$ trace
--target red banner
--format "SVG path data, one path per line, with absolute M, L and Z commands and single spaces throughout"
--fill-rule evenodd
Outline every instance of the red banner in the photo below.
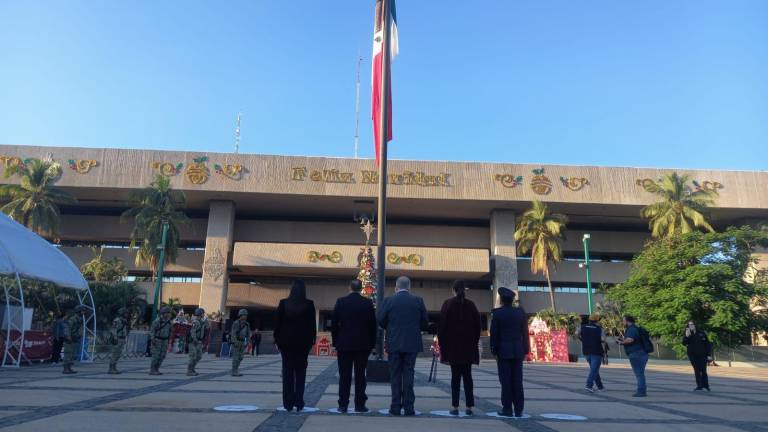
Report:
M 568 362 L 568 344 L 566 330 L 556 330 L 530 334 L 531 360 L 535 362 Z
M 31 361 L 48 360 L 51 356 L 53 345 L 53 338 L 51 332 L 37 331 L 25 331 L 23 354 Z M 6 331 L 2 330 L 0 338 L 0 356 L 4 352 Z M 19 331 L 11 331 L 11 340 L 16 339 L 19 335 Z

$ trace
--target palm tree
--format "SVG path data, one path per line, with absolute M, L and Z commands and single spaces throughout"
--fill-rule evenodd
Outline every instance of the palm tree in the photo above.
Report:
M 21 163 L 8 167 L 5 172 L 5 179 L 15 175 L 19 177 L 19 184 L 8 184 L 0 186 L 0 200 L 8 201 L 0 210 L 18 222 L 40 235 L 53 240 L 58 240 L 60 221 L 60 212 L 59 205 L 67 205 L 77 203 L 76 197 L 54 186 L 62 174 L 61 164 L 51 161 L 44 161 L 37 159 L 28 159 Z
M 548 284 L 552 311 L 556 311 L 555 299 L 550 276 L 550 265 L 560 262 L 562 258 L 562 252 L 561 243 L 564 238 L 563 231 L 567 222 L 567 216 L 560 214 L 551 214 L 545 203 L 534 201 L 531 208 L 524 213 L 518 222 L 514 236 L 519 254 L 524 255 L 530 252 L 531 256 L 531 270 L 534 274 L 541 273 L 545 276 Z
M 177 257 L 180 238 L 179 227 L 188 221 L 187 215 L 177 209 L 185 204 L 185 195 L 179 191 L 172 190 L 170 186 L 170 179 L 158 174 L 148 188 L 132 192 L 128 198 L 134 206 L 123 213 L 121 217 L 123 221 L 134 219 L 134 227 L 131 234 L 131 247 L 135 247 L 139 243 L 139 249 L 136 255 L 136 266 L 147 264 L 154 274 L 157 268 L 162 240 L 162 229 L 164 222 L 168 222 L 168 230 L 165 251 L 165 262 L 175 263 Z
M 700 228 L 710 232 L 715 231 L 707 221 L 704 213 L 708 207 L 714 205 L 718 194 L 714 189 L 697 188 L 694 192 L 688 184 L 690 176 L 685 174 L 679 175 L 674 172 L 664 176 L 656 182 L 646 181 L 643 185 L 645 190 L 658 196 L 661 200 L 642 209 L 641 216 L 649 220 L 649 227 L 654 238 L 670 237 L 691 232 L 696 228 Z
M 93 254 L 92 259 L 81 266 L 80 271 L 86 279 L 98 282 L 114 283 L 124 278 L 128 272 L 123 262 L 117 256 L 107 260 L 103 258 L 104 248 L 90 247 Z

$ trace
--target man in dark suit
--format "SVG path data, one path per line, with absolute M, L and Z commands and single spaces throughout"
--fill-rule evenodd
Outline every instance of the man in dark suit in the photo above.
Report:
M 523 360 L 530 351 L 527 318 L 525 311 L 521 308 L 513 306 L 516 292 L 501 286 L 498 291 L 502 306 L 493 310 L 490 340 L 491 351 L 497 360 L 499 378 L 501 385 L 502 410 L 497 414 L 508 417 L 522 417 L 524 405 L 523 374 Z
M 426 330 L 428 325 L 427 313 L 423 299 L 410 294 L 410 281 L 407 277 L 401 276 L 396 280 L 396 291 L 394 295 L 385 299 L 377 315 L 379 325 L 386 330 L 386 338 L 391 380 L 392 401 L 389 414 L 400 416 L 402 408 L 406 416 L 415 416 L 414 372 L 415 364 L 418 353 L 423 351 L 421 331 Z
M 361 295 L 362 285 L 358 279 L 350 282 L 350 294 L 337 300 L 334 308 L 332 326 L 332 334 L 333 344 L 336 348 L 339 374 L 339 411 L 345 414 L 348 410 L 353 367 L 354 369 L 355 391 L 355 412 L 364 413 L 369 411 L 365 405 L 367 400 L 366 391 L 366 369 L 369 356 L 376 343 L 377 329 L 375 310 L 372 301 Z

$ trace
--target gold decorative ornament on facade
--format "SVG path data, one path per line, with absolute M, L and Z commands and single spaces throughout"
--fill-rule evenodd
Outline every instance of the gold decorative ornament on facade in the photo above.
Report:
M 155 171 L 159 174 L 169 177 L 175 176 L 179 174 L 185 164 L 181 163 L 174 164 L 167 162 L 153 162 L 152 166 Z
M 699 182 L 693 179 L 692 183 L 697 191 L 698 190 L 711 191 L 716 192 L 720 189 L 724 189 L 724 185 L 719 182 L 715 181 L 708 181 Z
M 0 156 L 0 163 L 2 163 L 3 164 L 5 168 L 10 168 L 15 166 L 24 165 L 24 164 L 21 158 L 13 156 L 8 156 L 2 155 L 4 156 Z
M 391 264 L 397 265 L 405 263 L 406 264 L 410 264 L 416 266 L 421 266 L 423 263 L 423 259 L 420 255 L 414 254 L 410 254 L 406 256 L 400 256 L 393 252 L 392 252 L 387 255 L 387 261 Z
M 87 174 L 90 170 L 98 165 L 98 161 L 94 160 L 69 159 L 68 162 L 70 168 L 80 174 Z
M 523 184 L 523 177 L 519 175 L 515 176 L 511 174 L 495 174 L 494 180 L 500 182 L 503 187 L 508 188 L 514 188 Z
M 193 163 L 188 166 L 186 170 L 185 174 L 188 180 L 192 183 L 198 185 L 204 184 L 208 180 L 210 176 L 210 172 L 206 164 L 208 160 L 208 156 L 201 156 L 193 159 Z
M 546 176 L 544 174 L 545 171 L 543 167 L 541 168 L 532 170 L 534 175 L 531 180 L 531 188 L 536 194 L 541 195 L 547 195 L 552 191 L 553 185 L 550 179 Z
M 336 264 L 341 262 L 343 258 L 342 253 L 338 251 L 334 251 L 329 254 L 323 254 L 317 251 L 312 250 L 307 252 L 307 261 L 315 263 L 322 261 L 327 261 Z
M 233 180 L 241 180 L 242 176 L 245 169 L 242 165 L 238 164 L 226 164 L 222 165 L 218 164 L 214 164 L 214 169 L 216 173 Z
M 219 248 L 214 248 L 211 256 L 207 259 L 205 261 L 203 269 L 206 276 L 211 278 L 215 281 L 218 281 L 224 274 L 226 269 L 226 265 L 225 260 Z
M 586 186 L 591 184 L 586 178 L 582 177 L 562 177 L 561 175 L 560 179 L 561 183 L 567 188 L 572 191 L 578 191 L 584 188 Z

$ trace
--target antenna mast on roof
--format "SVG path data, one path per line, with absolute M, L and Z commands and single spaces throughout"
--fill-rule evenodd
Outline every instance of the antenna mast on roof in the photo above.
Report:
M 360 72 L 361 64 L 363 60 L 362 56 L 358 54 L 357 64 L 356 81 L 356 87 L 355 110 L 355 124 L 354 147 L 354 158 L 358 159 L 359 139 L 359 128 L 360 106 Z
M 235 154 L 239 153 L 240 141 L 240 131 L 241 117 L 241 113 L 238 112 L 236 120 L 235 139 Z

